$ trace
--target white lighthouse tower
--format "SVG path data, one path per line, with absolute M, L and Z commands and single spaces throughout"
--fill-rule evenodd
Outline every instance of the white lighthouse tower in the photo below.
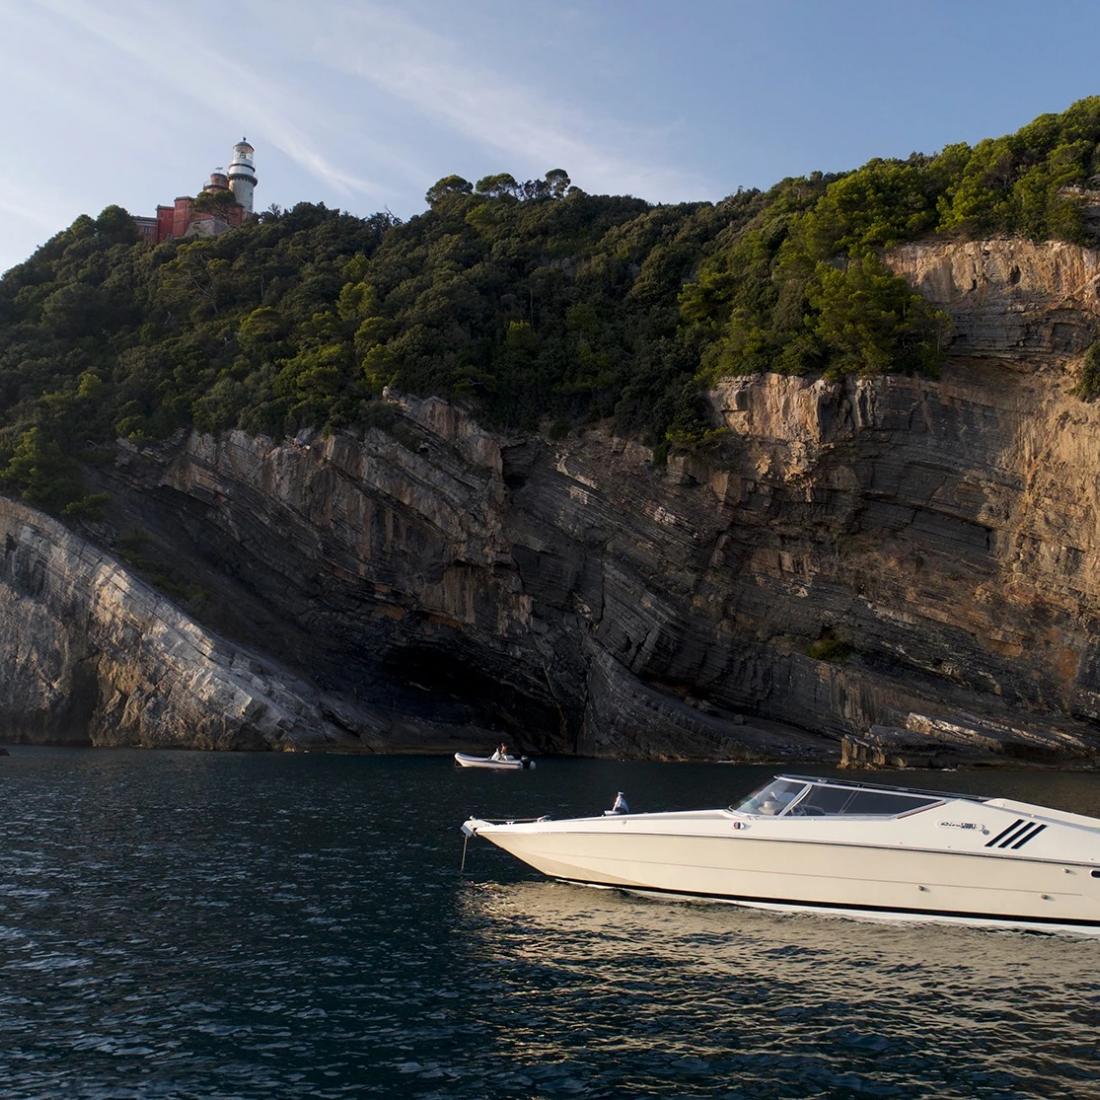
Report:
M 238 204 L 251 214 L 253 210 L 253 192 L 257 182 L 253 160 L 254 148 L 244 138 L 234 146 L 232 159 L 228 167 L 228 178 L 229 186 Z

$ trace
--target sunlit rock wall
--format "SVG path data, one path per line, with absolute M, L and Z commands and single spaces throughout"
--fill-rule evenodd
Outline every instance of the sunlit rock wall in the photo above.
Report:
M 729 430 L 719 446 L 654 466 L 650 450 L 597 427 L 563 440 L 499 435 L 443 401 L 388 395 L 399 415 L 389 431 L 276 441 L 242 435 L 196 436 L 156 449 L 124 449 L 104 478 L 117 503 L 113 527 L 135 522 L 211 595 L 199 618 L 221 638 L 297 678 L 297 696 L 327 714 L 333 744 L 416 749 L 487 745 L 498 732 L 526 751 L 677 758 L 838 758 L 840 739 L 873 734 L 883 744 L 925 744 L 942 757 L 1091 761 L 1100 745 L 1100 619 L 1097 509 L 1100 411 L 1071 394 L 1081 356 L 1098 334 L 1097 254 L 1067 245 L 989 241 L 904 247 L 888 260 L 956 321 L 951 360 L 938 380 L 891 376 L 824 381 L 767 375 L 728 381 L 710 394 L 716 420 Z M 2 621 L 36 620 L 42 661 L 76 667 L 88 638 L 8 579 Z M 9 719 L 34 736 L 81 724 L 24 675 L 6 694 Z M 93 708 L 95 737 L 113 738 L 102 700 Z

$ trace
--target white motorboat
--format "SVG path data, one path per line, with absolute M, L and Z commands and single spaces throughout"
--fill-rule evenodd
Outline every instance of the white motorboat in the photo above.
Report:
M 941 920 L 981 925 L 1100 934 L 1100 819 L 1009 800 L 784 774 L 730 808 L 684 812 L 612 814 L 584 818 L 492 821 L 471 818 L 461 826 L 466 837 L 481 836 L 545 874 L 566 881 L 643 893 L 716 900 L 755 907 L 894 919 Z
M 502 755 L 494 754 L 488 757 L 482 757 L 456 752 L 454 758 L 456 764 L 461 767 L 468 768 L 481 768 L 499 770 L 516 770 L 531 769 L 535 768 L 535 762 L 524 756 Z

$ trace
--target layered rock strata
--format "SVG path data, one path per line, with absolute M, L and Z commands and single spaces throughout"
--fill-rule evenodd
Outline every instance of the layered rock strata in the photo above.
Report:
M 218 749 L 289 749 L 321 744 L 336 745 L 353 739 L 328 721 L 315 691 L 269 658 L 229 643 L 199 625 L 118 562 L 48 517 L 9 501 L 0 501 L 0 621 L 3 625 L 3 660 L 0 664 L 0 731 L 11 740 Z
M 564 440 L 498 435 L 446 402 L 389 394 L 397 421 L 358 438 L 305 433 L 295 440 L 195 435 L 159 448 L 125 449 L 103 477 L 116 502 L 110 525 L 92 534 L 105 544 L 127 525 L 140 527 L 150 546 L 206 594 L 196 613 L 217 654 L 246 653 L 282 691 L 258 692 L 277 720 L 218 725 L 209 712 L 223 707 L 175 673 L 179 701 L 168 720 L 112 725 L 127 709 L 106 703 L 127 651 L 63 609 L 97 584 L 91 544 L 81 544 L 79 577 L 34 594 L 28 579 L 38 542 L 14 531 L 50 523 L 6 503 L 0 510 L 23 564 L 0 575 L 0 622 L 34 623 L 36 663 L 58 675 L 9 675 L 0 687 L 6 722 L 42 739 L 88 723 L 98 741 L 246 746 L 316 743 L 402 750 L 484 745 L 498 731 L 526 751 L 673 758 L 837 758 L 845 736 L 852 762 L 934 758 L 1093 762 L 1100 746 L 1099 411 L 1070 393 L 1081 354 L 1098 335 L 1098 255 L 1070 245 L 998 241 L 904 247 L 889 261 L 955 318 L 953 357 L 939 380 L 884 377 L 824 381 L 767 375 L 727 381 L 711 394 L 716 420 L 729 430 L 716 447 L 655 466 L 650 450 L 596 427 Z M 147 607 L 142 632 L 157 650 L 157 624 L 182 614 L 130 577 L 122 604 Z M 91 666 L 70 715 L 57 684 Z M 224 657 L 220 683 L 232 683 L 233 657 Z M 54 524 L 47 541 L 74 539 Z

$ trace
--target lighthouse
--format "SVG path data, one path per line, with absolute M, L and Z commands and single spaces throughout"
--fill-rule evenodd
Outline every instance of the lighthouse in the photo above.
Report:
M 253 161 L 254 148 L 243 138 L 234 146 L 232 159 L 228 167 L 228 184 L 238 204 L 251 214 L 253 208 L 253 191 L 257 183 Z
M 233 149 L 233 156 L 226 172 L 217 167 L 202 188 L 197 199 L 187 195 L 177 197 L 172 205 L 157 205 L 155 217 L 134 216 L 134 223 L 142 239 L 153 246 L 167 240 L 199 236 L 210 237 L 240 226 L 253 217 L 253 194 L 257 181 L 253 162 L 254 148 L 244 137 Z

